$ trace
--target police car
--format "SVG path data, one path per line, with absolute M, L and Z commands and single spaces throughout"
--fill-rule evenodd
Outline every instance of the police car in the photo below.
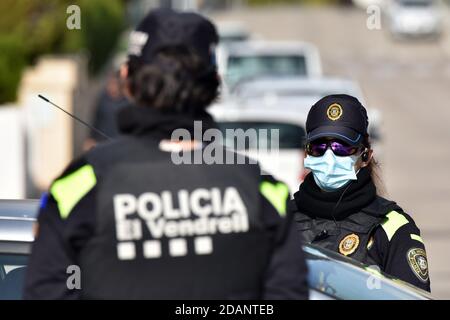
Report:
M 305 245 L 304 250 L 309 268 L 308 278 L 310 290 L 310 299 L 319 300 L 329 299 L 333 300 L 337 299 L 392 300 L 428 300 L 432 297 L 426 292 L 401 281 L 393 279 L 374 268 L 365 266 L 351 259 L 315 246 Z M 0 300 L 8 300 L 21 299 L 21 292 L 26 270 L 27 259 L 29 255 L 33 238 L 33 225 L 35 221 L 39 202 L 35 200 L 0 200 Z
M 35 200 L 0 200 L 0 300 L 13 300 L 21 298 L 21 290 L 24 279 L 26 268 L 27 258 L 30 253 L 31 245 L 33 241 L 33 226 L 35 219 L 39 202 Z

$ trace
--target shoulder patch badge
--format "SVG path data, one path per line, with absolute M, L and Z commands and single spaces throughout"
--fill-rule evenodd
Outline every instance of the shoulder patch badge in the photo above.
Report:
M 411 268 L 413 272 L 422 282 L 426 283 L 429 279 L 428 264 L 425 250 L 424 250 L 420 248 L 411 248 L 407 253 L 407 257 L 408 263 Z
M 335 121 L 341 118 L 342 114 L 343 114 L 343 110 L 341 106 L 342 105 L 336 104 L 338 103 L 334 103 L 330 105 L 327 110 L 327 116 L 330 120 Z
M 343 238 L 339 245 L 339 252 L 344 255 L 347 256 L 355 252 L 358 247 L 360 241 L 359 240 L 359 236 L 355 234 L 349 234 Z

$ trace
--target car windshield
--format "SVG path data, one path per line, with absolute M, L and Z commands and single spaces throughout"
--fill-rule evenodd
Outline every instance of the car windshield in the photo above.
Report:
M 424 0 L 400 0 L 399 2 L 402 6 L 407 7 L 428 7 L 432 5 L 432 1 Z
M 349 263 L 344 262 L 339 259 L 332 259 L 326 254 L 316 248 L 307 246 L 304 249 L 306 256 L 309 271 L 308 278 L 309 287 L 318 291 L 335 298 L 347 300 L 405 300 L 418 299 L 422 297 L 405 285 L 404 287 L 395 285 L 392 280 L 385 278 L 378 270 L 371 267 L 361 268 Z
M 271 122 L 260 122 L 250 121 L 246 122 L 242 121 L 237 121 L 233 122 L 219 122 L 219 128 L 225 138 L 224 145 L 233 149 L 255 149 L 257 148 L 264 149 L 264 145 L 272 149 L 276 147 L 275 143 L 271 144 L 271 139 L 276 139 L 278 133 L 279 142 L 278 149 L 302 149 L 304 145 L 305 131 L 303 127 L 294 124 Z M 245 131 L 246 133 L 245 141 L 241 140 L 237 140 L 242 137 L 237 135 L 235 136 L 226 133 L 227 128 L 232 130 L 241 129 Z
M 0 254 L 0 300 L 14 300 L 22 298 L 22 289 L 24 282 L 26 267 L 28 257 L 25 255 Z
M 231 87 L 233 87 L 243 80 L 264 76 L 303 76 L 307 75 L 306 64 L 305 57 L 300 55 L 288 55 L 284 56 L 278 55 L 260 55 L 258 56 L 230 56 L 228 60 L 226 79 L 227 84 Z
M 228 35 L 221 35 L 220 38 L 220 43 L 225 45 L 229 43 L 244 41 L 248 39 L 248 35 L 246 34 L 232 34 Z
M 299 97 L 314 98 L 318 100 L 321 98 L 331 94 L 341 94 L 343 93 L 348 94 L 355 95 L 354 90 L 343 88 L 336 90 L 326 90 L 302 88 L 275 88 L 251 87 L 247 88 L 244 86 L 237 90 L 239 97 L 243 99 L 250 99 L 267 96 L 271 94 L 280 97 L 290 98 L 291 97 Z

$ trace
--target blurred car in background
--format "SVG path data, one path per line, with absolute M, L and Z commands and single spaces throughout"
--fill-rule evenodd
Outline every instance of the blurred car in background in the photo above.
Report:
M 219 44 L 226 46 L 233 43 L 246 41 L 250 39 L 250 34 L 249 32 L 243 23 L 236 21 L 226 21 L 217 23 L 217 27 L 219 36 Z
M 311 44 L 300 42 L 270 41 L 244 41 L 246 42 L 232 43 L 226 46 L 219 46 L 217 52 L 218 69 L 227 90 L 231 91 L 242 82 L 264 76 L 280 77 L 291 76 L 313 77 L 322 75 L 322 67 L 319 53 L 316 47 Z
M 394 38 L 403 38 L 408 36 L 413 37 L 432 36 L 437 37 L 441 35 L 443 27 L 443 11 L 442 3 L 438 0 L 390 0 L 386 5 L 386 9 L 389 29 Z
M 380 7 L 383 6 L 386 0 L 352 0 L 352 3 L 357 7 L 366 11 L 369 6 L 376 6 Z
M 209 110 L 217 122 L 225 138 L 224 145 L 246 155 L 260 163 L 262 170 L 271 174 L 276 178 L 284 182 L 289 186 L 291 193 L 297 191 L 304 174 L 303 166 L 305 134 L 305 124 L 306 118 L 300 108 L 279 106 L 276 108 L 263 108 L 258 104 L 247 104 L 244 106 L 231 102 L 225 104 L 217 105 Z M 246 132 L 250 129 L 256 130 L 257 136 L 248 134 L 248 143 L 239 147 L 237 141 L 226 133 L 227 129 L 237 130 L 240 129 Z M 271 139 L 276 139 L 279 141 L 277 146 Z M 275 134 L 272 130 L 278 130 L 278 138 Z M 264 130 L 267 130 L 267 136 L 264 135 Z
M 237 100 L 237 104 L 244 105 L 249 103 L 253 105 L 259 105 L 263 108 L 275 108 L 278 106 L 289 106 L 298 108 L 305 119 L 312 105 L 326 95 L 335 94 L 346 94 L 354 96 L 360 100 L 362 104 L 366 106 L 370 120 L 369 127 L 369 132 L 371 139 L 375 142 L 380 139 L 381 113 L 378 109 L 368 108 L 361 89 L 358 83 L 348 79 L 332 77 L 318 77 L 314 78 L 294 77 L 276 78 L 278 77 L 262 77 L 251 81 L 243 82 L 230 93 L 230 96 Z
M 410 300 L 426 300 L 432 298 L 428 293 L 403 282 L 392 278 L 380 272 L 376 272 L 356 261 L 325 249 L 306 244 L 303 248 L 309 269 L 308 276 L 310 299 L 316 300 L 359 299 L 376 300 L 380 299 L 395 300 L 401 299 Z M 22 298 L 22 290 L 28 257 L 33 239 L 33 225 L 38 208 L 40 202 L 33 200 L 19 200 L 15 201 L 3 200 L 0 203 L 0 300 L 14 300 Z
M 33 225 L 38 209 L 39 202 L 34 200 L 0 200 L 0 300 L 12 300 L 21 299 L 22 295 L 22 286 L 24 279 L 28 256 L 31 250 L 31 244 L 34 240 L 33 233 Z

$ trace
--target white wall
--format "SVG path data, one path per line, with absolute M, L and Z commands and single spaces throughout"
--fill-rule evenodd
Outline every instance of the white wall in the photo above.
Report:
M 42 94 L 69 112 L 73 114 L 73 95 L 77 83 L 79 71 L 75 60 L 70 58 L 46 56 L 40 59 L 34 67 L 28 67 L 23 76 L 19 93 L 19 102 L 23 107 L 23 116 L 26 127 L 28 155 L 27 166 L 30 173 L 30 179 L 39 190 L 46 190 L 50 185 L 51 181 L 61 174 L 63 170 L 73 158 L 73 119 L 53 106 L 38 98 L 38 94 Z
M 19 107 L 9 106 L 1 106 L 0 109 L 0 199 L 20 199 L 25 197 L 25 183 L 24 142 L 24 138 L 21 119 L 21 110 Z

